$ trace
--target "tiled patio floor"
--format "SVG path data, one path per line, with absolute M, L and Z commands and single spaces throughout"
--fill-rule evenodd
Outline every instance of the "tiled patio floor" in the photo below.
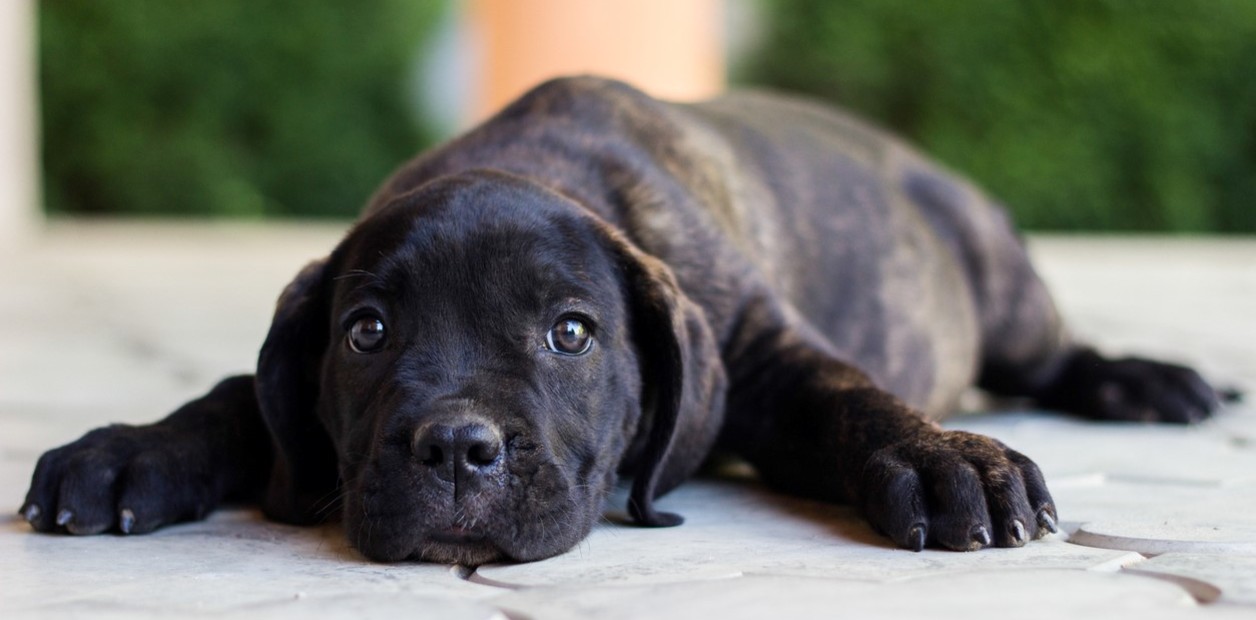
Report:
M 1256 408 L 1234 406 L 1204 425 L 1190 429 L 1088 423 L 1036 412 L 963 416 L 950 425 L 994 435 L 1036 459 L 1048 476 L 1066 533 L 1015 550 L 911 553 L 890 548 L 845 508 L 789 499 L 741 480 L 697 480 L 661 501 L 661 507 L 687 515 L 683 527 L 650 531 L 615 524 L 614 514 L 574 551 L 540 563 L 472 568 L 369 564 L 347 547 L 337 526 L 303 529 L 267 523 L 253 510 L 221 511 L 204 523 L 176 526 L 142 538 L 37 536 L 12 512 L 0 518 L 0 617 L 180 617 L 667 618 L 884 617 L 977 618 L 1256 617 Z M 38 454 L 104 423 L 154 420 L 227 374 L 250 369 L 278 291 L 305 261 L 329 250 L 341 232 L 340 226 L 57 223 L 41 241 L 23 250 L 0 250 L 0 506 L 17 509 Z M 1159 354 L 1196 364 L 1217 382 L 1256 390 L 1256 240 L 1039 237 L 1031 245 L 1076 331 L 1110 350 Z

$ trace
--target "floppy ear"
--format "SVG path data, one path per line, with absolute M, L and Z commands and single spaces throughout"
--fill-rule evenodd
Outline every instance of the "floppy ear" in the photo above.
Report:
M 643 406 L 654 408 L 643 412 L 641 425 L 648 435 L 634 480 L 628 508 L 630 515 L 640 525 L 654 527 L 678 526 L 683 520 L 679 515 L 655 511 L 652 501 L 679 485 L 701 465 L 717 436 L 722 423 L 726 378 L 711 329 L 701 308 L 683 294 L 671 269 L 661 261 L 638 250 L 618 232 L 607 226 L 602 226 L 626 274 L 633 332 L 640 356 L 645 391 Z
M 324 284 L 327 259 L 308 264 L 285 289 L 279 299 L 271 327 L 259 356 L 256 381 L 258 402 L 275 449 L 275 458 L 262 509 L 269 518 L 292 523 L 310 523 L 319 519 L 319 505 L 335 487 L 338 475 L 335 449 L 315 412 L 319 391 L 319 370 L 328 340 L 328 307 Z

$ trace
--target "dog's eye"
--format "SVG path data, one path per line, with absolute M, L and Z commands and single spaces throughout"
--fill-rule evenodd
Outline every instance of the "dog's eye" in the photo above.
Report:
M 373 352 L 381 348 L 385 340 L 386 330 L 382 320 L 375 316 L 365 316 L 356 320 L 349 329 L 347 336 L 349 345 L 355 352 L 366 353 Z
M 577 318 L 568 317 L 559 320 L 547 333 L 546 343 L 549 350 L 558 353 L 568 355 L 579 355 L 588 351 L 592 344 L 592 338 L 591 331 L 585 323 Z

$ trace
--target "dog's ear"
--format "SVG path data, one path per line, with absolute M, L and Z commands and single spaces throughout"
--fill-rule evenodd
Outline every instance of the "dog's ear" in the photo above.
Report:
M 279 299 L 270 330 L 260 352 L 256 380 L 258 402 L 275 450 L 273 467 L 262 505 L 267 516 L 280 521 L 295 523 L 309 523 L 319 520 L 319 504 L 335 489 L 338 473 L 334 447 L 316 414 L 320 387 L 319 376 L 322 359 L 327 346 L 329 314 L 325 278 L 327 259 L 308 264 L 285 289 Z
M 601 226 L 626 276 L 633 334 L 640 357 L 645 392 L 642 401 L 649 410 L 643 412 L 641 424 L 648 436 L 636 471 L 628 507 L 630 515 L 640 525 L 655 527 L 675 526 L 684 521 L 679 515 L 655 511 L 652 500 L 678 486 L 700 466 L 719 432 L 722 421 L 726 378 L 716 343 L 704 312 L 682 292 L 672 270 L 663 262 L 641 251 L 610 226 Z

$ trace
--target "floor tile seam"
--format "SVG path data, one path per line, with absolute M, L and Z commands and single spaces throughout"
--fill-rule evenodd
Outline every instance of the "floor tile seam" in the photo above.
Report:
M 1185 575 L 1137 568 L 1137 563 L 1133 566 L 1124 567 L 1117 573 L 1135 576 L 1156 579 L 1174 584 L 1184 590 L 1201 606 L 1211 606 L 1220 601 L 1223 596 L 1223 589 L 1205 580 Z

